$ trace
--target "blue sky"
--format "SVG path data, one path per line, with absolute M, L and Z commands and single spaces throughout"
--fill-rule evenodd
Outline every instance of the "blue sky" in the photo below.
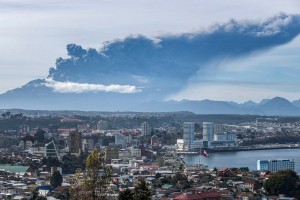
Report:
M 20 86 L 31 80 L 38 78 L 46 78 L 49 68 L 55 66 L 56 57 L 67 57 L 65 48 L 66 44 L 73 43 L 79 44 L 85 47 L 100 48 L 105 41 L 126 37 L 131 34 L 142 34 L 150 38 L 161 35 L 189 33 L 206 29 L 216 23 L 223 23 L 233 18 L 237 20 L 258 20 L 267 18 L 282 12 L 290 14 L 300 14 L 300 2 L 296 0 L 275 0 L 271 2 L 267 0 L 245 0 L 208 1 L 194 0 L 187 1 L 181 0 L 147 0 L 143 1 L 137 0 L 115 0 L 81 1 L 47 0 L 42 1 L 32 0 L 23 1 L 19 0 L 0 0 L 0 93 Z M 299 86 L 300 62 L 300 54 L 296 52 L 300 47 L 300 40 L 299 36 L 289 43 L 266 51 L 259 52 L 249 56 L 216 64 L 210 62 L 211 66 L 203 69 L 189 79 L 180 90 L 166 97 L 166 99 L 206 99 L 244 101 L 251 99 L 257 101 L 264 98 L 271 98 L 277 96 L 281 96 L 291 100 L 300 99 Z

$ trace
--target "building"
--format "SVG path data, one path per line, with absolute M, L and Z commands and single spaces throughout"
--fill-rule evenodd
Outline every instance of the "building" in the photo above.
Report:
M 132 143 L 132 136 L 130 135 L 125 135 L 118 132 L 114 133 L 115 140 L 115 144 L 119 146 L 121 148 L 125 148 Z
M 46 157 L 59 158 L 58 153 L 56 146 L 54 142 L 54 140 L 52 140 L 52 141 L 46 144 L 45 145 L 45 152 L 44 157 Z
M 108 146 L 104 148 L 105 157 L 104 155 L 104 157 L 106 161 L 111 161 L 113 159 L 119 159 L 119 148 L 117 147 L 112 147 Z
M 220 124 L 215 124 L 214 127 L 214 135 L 221 134 L 225 133 L 224 132 L 224 125 Z
M 194 141 L 194 127 L 195 127 L 194 123 L 190 122 L 184 122 L 183 125 L 183 141 L 184 149 L 189 150 L 187 151 L 191 150 L 191 146 L 193 145 Z
M 205 192 L 201 192 L 185 193 L 181 193 L 176 195 L 173 199 L 174 200 L 221 200 L 221 195 L 219 191 L 209 191 Z
M 98 120 L 97 127 L 98 132 L 99 131 L 103 131 L 108 130 L 108 122 L 106 121 L 100 120 L 99 122 Z
M 29 133 L 29 126 L 27 125 L 23 125 L 21 128 L 22 133 Z
M 258 160 L 257 163 L 257 170 L 261 171 L 265 170 L 266 171 L 276 172 L 280 170 L 288 170 L 286 169 L 294 170 L 295 166 L 295 163 L 293 159 L 282 159 L 280 160 Z
M 203 141 L 209 141 L 209 142 L 213 141 L 214 130 L 214 126 L 213 122 L 203 122 Z
M 90 138 L 84 138 L 86 139 L 82 139 L 82 148 L 84 151 L 88 150 L 86 151 L 90 151 L 94 149 L 95 144 L 94 139 Z
M 27 150 L 32 147 L 35 143 L 33 136 L 32 136 L 28 133 L 27 132 L 24 138 L 22 138 L 22 139 L 19 144 L 19 145 L 22 149 Z
M 77 132 L 71 132 L 69 135 L 69 151 L 70 153 L 79 155 L 81 152 L 81 133 Z
M 160 142 L 159 138 L 155 135 L 154 134 L 151 138 L 151 146 L 152 148 L 156 148 L 160 146 Z
M 129 149 L 130 151 L 131 157 L 141 157 L 141 149 L 139 148 L 130 147 Z
M 141 125 L 141 135 L 149 135 L 151 131 L 149 123 L 145 122 L 144 121 Z
M 221 142 L 220 141 L 224 142 L 225 141 L 236 142 L 237 138 L 237 137 L 235 133 L 223 132 L 224 133 L 219 132 L 217 133 L 215 132 L 214 136 L 213 141 L 217 141 Z

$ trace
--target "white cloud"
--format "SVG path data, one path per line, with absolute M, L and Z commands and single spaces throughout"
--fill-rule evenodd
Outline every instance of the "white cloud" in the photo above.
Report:
M 66 82 L 59 82 L 49 79 L 47 79 L 45 85 L 50 88 L 52 88 L 54 92 L 61 93 L 75 93 L 96 92 L 105 92 L 126 93 L 138 93 L 143 91 L 139 88 L 135 86 L 127 85 L 121 85 L 113 84 L 109 85 L 93 84 L 84 83 Z

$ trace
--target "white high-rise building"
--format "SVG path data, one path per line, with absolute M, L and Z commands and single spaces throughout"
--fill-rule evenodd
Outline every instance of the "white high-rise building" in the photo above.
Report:
M 108 130 L 108 122 L 106 121 L 100 120 L 97 124 L 97 130 L 99 131 Z
M 295 166 L 295 163 L 293 159 L 284 159 L 280 160 L 258 160 L 257 163 L 257 170 L 262 171 L 260 170 L 265 170 L 273 172 L 278 172 L 276 171 L 291 169 L 289 170 L 294 170 Z
M 141 135 L 149 135 L 151 130 L 150 127 L 149 123 L 145 122 L 144 121 L 141 125 Z
M 131 144 L 132 142 L 132 136 L 130 135 L 127 136 L 117 132 L 115 133 L 114 134 L 115 140 L 115 144 L 119 145 L 121 149 L 122 148 L 126 148 L 126 146 Z
M 193 145 L 194 141 L 194 125 L 195 127 L 194 123 L 190 122 L 184 122 L 183 125 L 183 142 L 185 149 L 189 150 L 191 149 L 191 145 Z
M 207 141 L 209 142 L 213 141 L 214 137 L 214 126 L 213 122 L 203 122 L 203 141 Z

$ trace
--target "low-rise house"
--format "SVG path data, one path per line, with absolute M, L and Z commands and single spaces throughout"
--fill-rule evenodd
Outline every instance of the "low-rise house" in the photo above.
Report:
M 250 178 L 245 178 L 244 181 L 244 188 L 246 188 L 250 190 L 248 191 L 254 192 L 256 190 L 261 188 L 262 186 L 262 184 L 257 180 Z
M 177 195 L 172 199 L 175 200 L 221 200 L 221 196 L 219 191 L 211 191 L 207 192 L 203 192 L 187 193 L 182 193 Z

